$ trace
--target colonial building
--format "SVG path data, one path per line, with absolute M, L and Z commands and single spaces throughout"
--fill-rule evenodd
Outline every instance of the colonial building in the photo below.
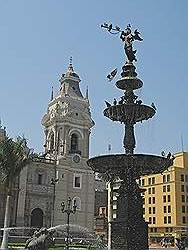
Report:
M 55 96 L 52 91 L 51 99 L 48 105 L 47 111 L 43 117 L 42 122 L 45 134 L 45 151 L 43 155 L 35 159 L 31 165 L 25 167 L 21 173 L 18 182 L 18 194 L 13 208 L 15 216 L 11 223 L 17 226 L 34 227 L 40 227 L 44 226 L 48 227 L 67 223 L 67 216 L 62 211 L 61 203 L 64 202 L 66 204 L 69 197 L 71 198 L 73 203 L 76 202 L 77 208 L 77 213 L 70 217 L 70 223 L 79 225 L 87 228 L 93 230 L 94 201 L 95 197 L 94 178 L 94 172 L 88 167 L 86 163 L 89 157 L 89 140 L 91 128 L 94 124 L 93 120 L 91 119 L 90 106 L 88 98 L 88 90 L 85 96 L 81 93 L 80 86 L 80 78 L 74 71 L 71 60 L 65 74 L 62 74 L 60 81 L 60 87 Z M 4 216 L 1 213 L 1 218 Z
M 182 152 L 174 154 L 174 164 L 167 170 L 161 174 L 143 176 L 139 181 L 140 186 L 146 191 L 143 194 L 143 208 L 145 220 L 149 223 L 149 233 L 150 241 L 159 241 L 165 237 L 180 238 L 188 236 L 188 152 Z

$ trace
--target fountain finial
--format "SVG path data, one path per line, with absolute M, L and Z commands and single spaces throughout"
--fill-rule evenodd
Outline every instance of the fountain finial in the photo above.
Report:
M 136 57 L 135 55 L 137 50 L 133 50 L 133 41 L 138 40 L 138 41 L 142 41 L 144 40 L 140 37 L 140 33 L 137 28 L 136 30 L 135 28 L 134 33 L 132 33 L 131 26 L 129 23 L 126 28 L 123 30 L 119 29 L 121 28 L 117 26 L 113 27 L 113 26 L 114 25 L 105 23 L 101 25 L 101 27 L 107 29 L 109 33 L 114 34 L 116 34 L 121 33 L 120 38 L 124 44 L 124 47 L 125 53 L 128 59 L 129 63 L 132 63 L 133 61 L 137 61 Z

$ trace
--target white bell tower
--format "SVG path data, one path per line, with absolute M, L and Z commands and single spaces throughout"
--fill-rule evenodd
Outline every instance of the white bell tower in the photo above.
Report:
M 42 120 L 42 125 L 44 126 L 45 136 L 45 154 L 55 160 L 56 164 L 55 172 L 58 180 L 55 185 L 54 196 L 55 196 L 54 211 L 54 218 L 53 225 L 66 224 L 66 215 L 61 213 L 61 202 L 66 202 L 69 197 L 77 202 L 77 212 L 71 219 L 73 224 L 77 224 L 85 227 L 91 230 L 93 229 L 94 203 L 94 172 L 88 167 L 86 163 L 89 157 L 89 140 L 91 128 L 94 124 L 94 123 L 91 117 L 89 100 L 88 99 L 88 90 L 85 97 L 82 94 L 79 86 L 81 81 L 78 75 L 74 71 L 71 57 L 66 73 L 61 75 L 60 82 L 60 87 L 58 92 L 54 96 L 53 89 L 51 99 L 48 105 L 47 111 Z

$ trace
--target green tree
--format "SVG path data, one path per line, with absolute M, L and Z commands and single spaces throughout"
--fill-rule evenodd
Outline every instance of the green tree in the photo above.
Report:
M 22 137 L 18 137 L 15 141 L 7 136 L 5 136 L 5 138 L 0 141 L 0 180 L 5 190 L 6 194 L 6 203 L 4 220 L 4 224 L 3 239 L 1 245 L 1 249 L 8 249 L 8 235 L 9 233 L 7 228 L 9 227 L 10 219 L 10 203 L 12 192 L 12 188 L 22 169 L 32 161 L 32 154 L 31 154 L 29 149 L 26 144 L 26 139 Z

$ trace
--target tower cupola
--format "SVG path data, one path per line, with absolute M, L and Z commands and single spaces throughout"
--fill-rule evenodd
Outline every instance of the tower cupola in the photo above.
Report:
M 80 90 L 79 83 L 81 82 L 80 78 L 77 73 L 74 72 L 74 69 L 72 63 L 72 58 L 71 56 L 69 63 L 67 71 L 64 73 L 62 75 L 59 81 L 60 81 L 61 85 L 60 84 L 60 89 L 58 93 L 58 94 L 60 93 L 66 95 L 77 97 L 82 97 L 83 99 L 83 96 Z

